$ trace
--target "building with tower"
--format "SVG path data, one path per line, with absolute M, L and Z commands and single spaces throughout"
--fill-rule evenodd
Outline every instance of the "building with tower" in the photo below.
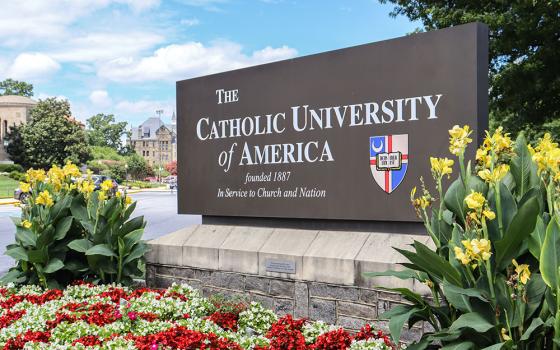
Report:
M 12 126 L 27 123 L 31 116 L 31 110 L 36 106 L 37 102 L 27 97 L 14 95 L 8 95 L 4 96 L 0 96 L 0 163 L 11 163 L 8 155 L 6 151 L 7 142 L 6 137 Z
M 163 111 L 156 111 L 157 116 L 149 118 L 140 125 L 136 127 L 131 127 L 131 135 L 128 141 L 130 146 L 141 156 L 146 160 L 148 164 L 154 168 L 161 166 L 163 167 L 170 162 L 177 160 L 177 149 L 176 116 L 173 112 L 171 124 L 164 123 L 161 117 Z

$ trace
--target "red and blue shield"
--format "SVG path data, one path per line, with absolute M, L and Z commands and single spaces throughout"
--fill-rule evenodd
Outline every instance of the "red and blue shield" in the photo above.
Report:
M 392 193 L 402 182 L 406 173 L 408 165 L 408 134 L 397 135 L 375 136 L 370 137 L 369 145 L 370 157 L 370 166 L 373 177 L 376 183 L 387 193 Z

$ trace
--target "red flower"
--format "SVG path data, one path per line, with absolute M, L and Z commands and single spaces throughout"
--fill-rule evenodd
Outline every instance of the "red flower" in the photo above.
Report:
M 237 331 L 237 327 L 238 315 L 230 312 L 221 312 L 217 311 L 210 315 L 207 319 L 215 323 L 225 330 L 231 330 L 235 332 Z
M 5 344 L 3 348 L 5 350 L 10 350 L 23 349 L 27 342 L 48 342 L 50 337 L 50 332 L 39 332 L 27 331 L 24 335 L 19 335 L 15 338 L 9 339 Z
M 4 328 L 10 325 L 14 322 L 20 319 L 27 312 L 24 310 L 20 311 L 7 311 L 4 315 L 0 316 L 0 328 Z
M 355 335 L 355 339 L 357 340 L 380 339 L 382 339 L 386 345 L 392 347 L 392 348 L 396 348 L 395 343 L 394 345 L 388 336 L 384 334 L 381 330 L 377 331 L 375 331 L 373 327 L 370 326 L 372 325 L 367 324 L 361 328 L 360 332 L 359 332 Z
M 314 344 L 310 346 L 311 349 L 316 350 L 343 350 L 349 347 L 352 341 L 352 337 L 345 330 L 341 329 L 337 329 L 323 334 L 319 336 Z
M 179 326 L 154 334 L 143 336 L 136 336 L 130 335 L 126 338 L 134 341 L 137 348 L 141 350 L 148 350 L 157 349 L 157 346 L 169 347 L 175 349 L 228 350 L 242 350 L 238 344 L 222 338 L 218 338 L 215 334 L 211 333 L 206 334 L 196 331 L 189 330 L 182 326 Z
M 93 346 L 102 345 L 102 344 L 101 340 L 96 336 L 91 335 L 87 336 L 84 336 L 77 339 L 72 342 L 73 347 L 74 346 L 79 343 L 80 343 L 86 346 Z
M 295 350 L 306 349 L 305 339 L 301 331 L 301 329 L 305 322 L 305 319 L 298 320 L 294 320 L 291 315 L 286 315 L 273 324 L 268 332 L 267 331 L 266 337 L 270 339 L 270 350 Z

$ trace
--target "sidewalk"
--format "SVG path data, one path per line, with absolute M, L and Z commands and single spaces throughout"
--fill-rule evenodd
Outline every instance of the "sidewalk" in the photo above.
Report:
M 18 200 L 11 198 L 0 198 L 0 205 L 13 205 L 19 203 L 19 200 Z

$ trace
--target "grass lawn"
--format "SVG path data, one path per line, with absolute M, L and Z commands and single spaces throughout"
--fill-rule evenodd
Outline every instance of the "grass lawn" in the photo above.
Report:
M 18 187 L 19 183 L 18 181 L 12 179 L 7 176 L 3 175 L 0 175 L 0 198 L 10 198 L 14 195 L 14 190 Z

